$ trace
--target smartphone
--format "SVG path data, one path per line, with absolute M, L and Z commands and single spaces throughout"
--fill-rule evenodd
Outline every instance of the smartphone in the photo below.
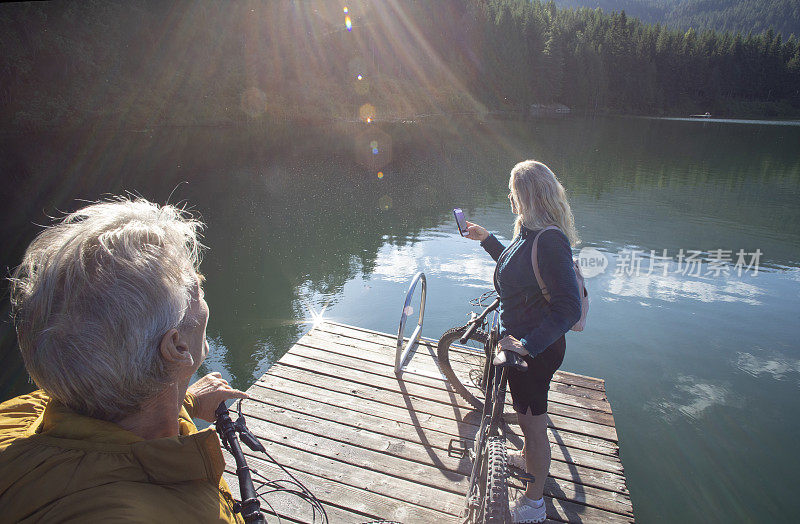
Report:
M 462 211 L 460 208 L 455 208 L 453 211 L 458 228 L 461 235 L 467 237 L 468 233 L 466 220 Z

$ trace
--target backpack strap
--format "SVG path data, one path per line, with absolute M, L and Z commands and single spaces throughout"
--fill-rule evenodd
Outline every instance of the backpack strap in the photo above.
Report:
M 543 281 L 541 275 L 538 264 L 537 251 L 538 253 L 538 243 L 540 235 L 545 231 L 552 229 L 561 230 L 556 226 L 552 225 L 546 227 L 537 233 L 533 241 L 531 252 L 532 265 L 533 267 L 535 277 L 540 288 L 546 300 L 550 302 L 551 300 L 549 291 Z

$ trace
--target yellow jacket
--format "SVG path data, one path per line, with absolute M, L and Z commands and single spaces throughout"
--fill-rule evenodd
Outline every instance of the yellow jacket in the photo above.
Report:
M 188 414 L 193 411 L 193 397 L 188 394 L 179 414 L 180 436 L 146 440 L 109 422 L 78 415 L 40 390 L 0 403 L 0 520 L 7 522 L 192 522 L 243 522 L 240 515 L 233 512 L 233 500 L 226 482 L 222 478 L 224 460 L 217 435 L 210 429 L 198 431 Z

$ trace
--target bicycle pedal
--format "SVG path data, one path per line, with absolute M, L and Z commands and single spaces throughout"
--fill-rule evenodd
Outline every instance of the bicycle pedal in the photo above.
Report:
M 519 472 L 512 469 L 509 472 L 509 476 L 510 476 L 524 483 L 524 484 L 531 483 L 535 482 L 535 477 L 531 474 L 523 472 Z
M 463 439 L 451 439 L 451 440 L 448 446 L 448 456 L 454 458 L 463 458 L 467 455 L 468 449 L 466 441 Z

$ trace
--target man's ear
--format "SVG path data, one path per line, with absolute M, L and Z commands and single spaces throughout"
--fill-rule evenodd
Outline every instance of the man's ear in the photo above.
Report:
M 182 339 L 178 330 L 174 328 L 168 331 L 162 338 L 159 347 L 160 353 L 168 366 L 193 366 L 193 358 L 189 350 L 187 343 Z

